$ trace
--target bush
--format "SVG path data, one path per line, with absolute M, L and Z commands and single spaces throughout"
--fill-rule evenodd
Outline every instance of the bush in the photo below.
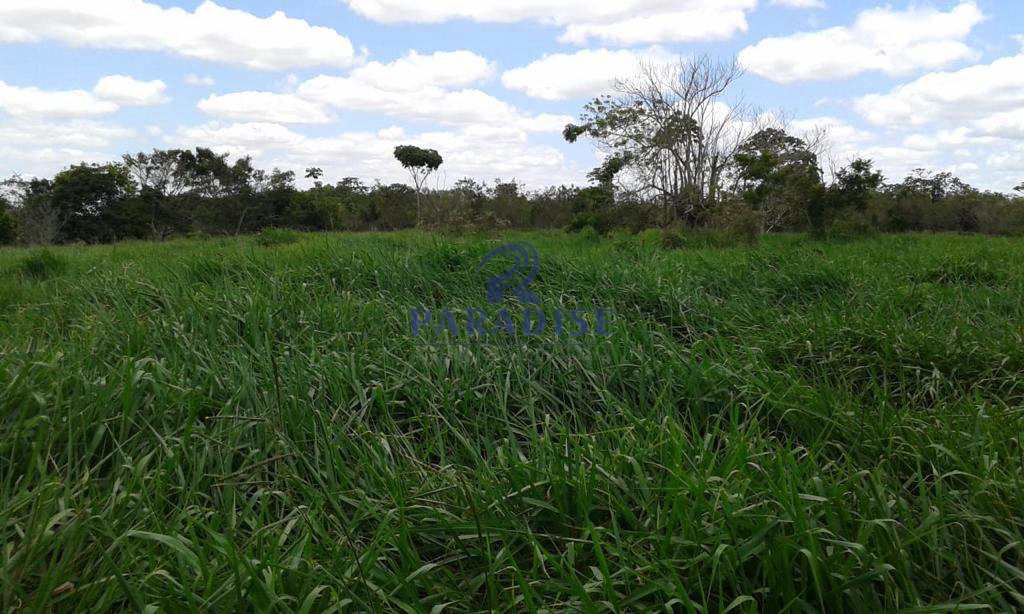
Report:
M 650 229 L 643 230 L 636 234 L 634 241 L 638 245 L 644 248 L 651 248 L 660 247 L 662 243 L 662 230 L 654 228 L 648 228 Z
M 591 229 L 598 234 L 601 235 L 608 233 L 615 225 L 612 216 L 607 213 L 588 212 L 577 214 L 573 219 L 568 228 L 572 232 L 580 232 L 587 228 Z
M 272 247 L 299 242 L 301 235 L 293 230 L 275 228 L 267 228 L 257 235 L 255 239 L 256 243 L 263 247 Z
M 711 224 L 713 228 L 720 231 L 735 242 L 750 245 L 757 244 L 763 231 L 763 218 L 761 212 L 753 209 L 744 203 L 736 201 L 722 203 L 711 213 Z
M 681 249 L 687 245 L 681 229 L 673 227 L 669 227 L 659 231 L 659 243 L 662 248 L 667 249 Z
M 824 231 L 825 238 L 843 240 L 854 239 L 873 235 L 876 231 L 867 213 L 850 208 L 841 211 L 834 216 Z
M 371 194 L 371 205 L 372 209 L 369 214 L 372 218 L 371 228 L 383 230 L 394 230 L 411 228 L 417 225 L 417 201 L 416 192 L 411 188 L 402 184 L 376 185 Z M 425 194 L 422 200 L 429 202 L 433 198 L 433 194 Z
M 1024 199 L 1007 200 L 996 198 L 991 198 L 982 203 L 977 212 L 978 232 L 987 234 L 1012 236 L 1024 234 Z
M 601 235 L 594 227 L 588 226 L 581 229 L 578 234 L 579 238 L 585 242 L 597 242 L 601 240 Z
M 41 250 L 23 258 L 17 267 L 19 273 L 23 278 L 38 281 L 42 281 L 51 278 L 60 274 L 67 268 L 67 262 L 62 257 L 58 256 L 47 250 Z
M 15 221 L 12 215 L 6 211 L 0 209 L 0 245 L 9 245 L 14 243 L 17 237 L 17 229 Z
M 708 228 L 686 228 L 680 225 L 675 225 L 667 228 L 646 230 L 640 234 L 644 244 L 654 245 L 664 250 L 678 250 L 685 249 L 690 250 L 727 248 L 751 244 L 751 240 L 743 234 L 720 229 Z

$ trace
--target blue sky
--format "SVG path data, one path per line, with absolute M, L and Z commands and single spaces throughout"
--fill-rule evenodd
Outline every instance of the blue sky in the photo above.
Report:
M 348 176 L 389 181 L 405 177 L 389 153 L 396 144 L 409 142 L 438 148 L 447 160 L 438 182 L 449 185 L 465 175 L 484 180 L 517 178 L 532 187 L 582 181 L 599 159 L 593 145 L 562 143 L 559 128 L 616 77 L 627 77 L 641 58 L 660 63 L 698 54 L 740 58 L 747 72 L 734 91 L 801 134 L 821 125 L 829 129 L 829 162 L 840 165 L 858 153 L 873 158 L 891 179 L 919 166 L 953 171 L 980 187 L 1007 190 L 1024 181 L 1024 22 L 1018 0 L 853 2 L 836 0 L 392 0 L 218 1 L 150 0 L 2 0 L 0 14 L 0 174 L 46 175 L 75 162 L 113 160 L 123 152 L 201 145 L 238 155 L 253 155 L 259 164 L 297 170 L 320 165 L 332 181 Z

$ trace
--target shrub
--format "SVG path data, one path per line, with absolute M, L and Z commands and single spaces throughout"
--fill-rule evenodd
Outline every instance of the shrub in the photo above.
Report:
M 991 198 L 982 203 L 977 212 L 978 232 L 995 235 L 1019 235 L 1024 234 L 1024 199 L 1005 200 L 997 198 Z
M 395 230 L 414 227 L 417 223 L 417 192 L 403 184 L 393 184 L 389 185 L 376 185 L 371 194 L 373 220 L 371 226 L 383 230 Z M 431 198 L 428 193 L 427 198 Z
M 67 262 L 62 257 L 58 256 L 47 250 L 40 250 L 22 259 L 18 266 L 18 271 L 23 278 L 39 281 L 49 279 L 62 273 L 67 267 Z
M 662 230 L 653 228 L 640 231 L 635 237 L 635 243 L 644 248 L 649 248 L 660 247 L 662 244 Z
M 873 235 L 876 231 L 867 213 L 851 208 L 847 208 L 837 213 L 832 219 L 824 231 L 825 238 L 843 240 L 854 239 Z
M 665 250 L 677 250 L 684 249 L 691 250 L 727 248 L 751 244 L 751 239 L 747 236 L 737 232 L 713 228 L 686 228 L 681 225 L 675 225 L 667 228 L 645 231 L 644 236 L 655 237 L 654 244 Z
M 12 215 L 6 211 L 0 209 L 0 245 L 9 245 L 15 242 L 17 235 L 16 229 L 17 229 L 15 221 Z
M 586 228 L 590 228 L 598 234 L 605 234 L 611 230 L 614 226 L 614 221 L 610 215 L 606 213 L 590 212 L 578 214 L 574 217 L 568 228 L 569 231 L 576 232 L 581 232 Z
M 600 241 L 601 235 L 594 227 L 590 226 L 586 226 L 579 231 L 578 235 L 580 239 L 586 242 L 596 242 Z
M 272 247 L 295 243 L 299 241 L 300 237 L 299 233 L 288 229 L 272 228 L 267 228 L 257 235 L 255 239 L 257 244 L 263 247 Z
M 659 239 L 660 246 L 665 249 L 682 249 L 686 244 L 681 228 L 670 227 L 661 230 L 659 233 L 660 234 Z
M 761 212 L 755 210 L 744 203 L 736 201 L 729 201 L 719 206 L 712 212 L 711 223 L 713 228 L 720 231 L 736 242 L 752 245 L 757 244 L 763 231 L 763 220 Z

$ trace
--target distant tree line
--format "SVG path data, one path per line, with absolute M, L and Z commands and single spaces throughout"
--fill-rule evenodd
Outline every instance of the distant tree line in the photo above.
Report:
M 601 202 L 642 203 L 659 211 L 659 224 L 689 227 L 730 227 L 749 232 L 799 230 L 841 234 L 871 231 L 953 231 L 1013 234 L 1024 232 L 1024 182 L 1016 188 L 1017 196 L 977 190 L 948 173 L 932 174 L 919 169 L 899 183 L 888 184 L 869 159 L 856 159 L 826 176 L 820 160 L 827 146 L 827 133 L 820 130 L 800 137 L 788 133 L 785 123 L 745 104 L 727 101 L 725 96 L 742 73 L 736 62 L 719 62 L 705 56 L 672 64 L 643 64 L 635 77 L 617 82 L 612 94 L 600 96 L 585 106 L 579 123 L 566 126 L 564 136 L 569 143 L 586 136 L 605 154 L 604 162 L 589 175 L 611 195 Z M 594 224 L 602 224 L 602 213 L 596 210 L 591 217 Z
M 602 233 L 618 228 L 634 231 L 655 227 L 687 229 L 713 228 L 750 235 L 778 231 L 803 231 L 839 235 L 869 232 L 945 231 L 1024 234 L 1024 183 L 1017 187 L 1018 196 L 978 190 L 950 174 L 916 171 L 898 183 L 888 183 L 867 159 L 857 159 L 827 175 L 822 168 L 822 135 L 793 136 L 781 122 L 767 120 L 742 105 L 724 104 L 723 97 L 740 73 L 737 65 L 698 58 L 670 66 L 644 66 L 637 78 L 619 83 L 614 94 L 597 98 L 586 106 L 578 123 L 567 126 L 563 134 L 568 142 L 589 137 L 604 153 L 603 163 L 590 173 L 590 187 L 564 186 L 531 192 L 516 181 L 497 181 L 489 185 L 464 178 L 445 189 L 428 189 L 426 179 L 444 163 L 439 152 L 405 144 L 395 149 L 395 160 L 410 172 L 415 186 L 377 183 L 370 185 L 351 177 L 329 185 L 321 168 L 308 168 L 305 175 L 313 187 L 298 189 L 294 172 L 256 169 L 249 157 L 235 160 L 207 149 L 165 150 L 129 155 L 109 164 L 77 164 L 48 179 L 13 177 L 0 183 L 0 244 L 94 243 L 194 235 L 226 235 L 258 232 L 269 227 L 335 231 L 393 230 L 416 227 L 459 230 L 561 228 Z

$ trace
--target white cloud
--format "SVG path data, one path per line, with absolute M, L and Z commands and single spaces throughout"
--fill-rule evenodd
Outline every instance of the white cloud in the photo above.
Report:
M 920 69 L 938 68 L 977 55 L 963 41 L 973 28 L 985 18 L 974 1 L 961 3 L 947 12 L 927 8 L 913 7 L 901 12 L 888 8 L 877 8 L 861 12 L 851 27 L 835 27 L 820 31 L 799 33 L 784 37 L 768 38 L 742 50 L 739 55 L 740 62 L 751 72 L 780 83 L 788 83 L 805 80 L 840 79 L 871 71 L 878 71 L 893 75 L 905 74 Z
M 31 117 L 14 116 L 5 118 L 0 116 L 0 157 L 8 171 L 17 171 L 27 176 L 49 176 L 73 163 L 109 161 L 118 157 L 118 152 L 123 145 L 137 135 L 133 130 L 114 125 L 110 125 L 91 120 L 46 121 Z
M 547 115 L 530 116 L 521 112 L 513 106 L 478 89 L 447 90 L 430 85 L 414 91 L 387 89 L 364 83 L 352 77 L 336 77 L 321 75 L 299 85 L 297 93 L 304 98 L 345 110 L 369 112 L 410 120 L 435 122 L 446 125 L 499 124 L 514 125 L 530 131 L 550 131 L 571 121 L 572 117 Z
M 532 97 L 551 101 L 596 95 L 607 91 L 617 79 L 626 78 L 636 73 L 642 61 L 664 63 L 672 61 L 672 56 L 662 48 L 653 47 L 644 51 L 598 49 L 577 51 L 571 54 L 549 54 L 525 66 L 506 71 L 502 76 L 502 82 L 507 88 L 523 92 Z
M 808 8 L 819 9 L 826 8 L 825 0 L 771 0 L 771 4 L 775 6 L 781 6 L 789 8 L 793 8 L 808 9 Z
M 100 99 L 92 93 L 84 90 L 70 90 L 50 91 L 32 87 L 11 86 L 0 80 L 0 109 L 14 116 L 79 117 L 99 116 L 114 113 L 119 109 L 119 105 L 113 102 Z
M 254 122 L 225 124 L 214 122 L 203 125 L 179 129 L 176 137 L 167 137 L 168 141 L 186 147 L 205 146 L 236 155 L 246 155 L 261 156 L 265 150 L 292 147 L 296 146 L 304 140 L 303 136 L 282 125 L 268 122 Z
M 997 140 L 991 137 L 980 136 L 966 126 L 941 129 L 932 134 L 918 133 L 912 134 L 904 138 L 902 146 L 921 151 L 929 152 L 954 150 L 958 148 L 963 149 L 969 146 L 985 146 L 994 144 Z
M 44 146 L 31 148 L 27 147 L 13 147 L 0 144 L 0 159 L 15 165 L 18 173 L 24 177 L 51 177 L 62 169 L 67 168 L 73 164 L 84 163 L 102 163 L 111 161 L 111 155 L 106 152 L 100 152 L 72 147 L 64 147 Z
M 225 8 L 209 0 L 203 2 L 192 12 L 179 8 L 166 8 L 141 0 L 3 0 L 0 4 L 0 42 L 33 42 L 52 40 L 79 47 L 168 52 L 185 57 L 237 65 L 263 70 L 285 70 L 293 68 L 317 66 L 349 66 L 356 58 L 351 41 L 332 29 L 314 26 L 303 20 L 290 18 L 281 11 L 265 18 L 240 10 Z
M 723 40 L 748 29 L 746 13 L 756 8 L 757 0 L 620 0 L 615 2 L 604 0 L 521 0 L 517 2 L 501 0 L 346 0 L 352 9 L 367 18 L 386 23 L 433 23 L 461 19 L 479 22 L 506 23 L 529 21 L 564 27 L 560 41 L 581 44 L 592 38 L 615 44 L 626 45 L 648 43 Z
M 1004 148 L 999 151 L 991 153 L 985 160 L 985 165 L 989 170 L 1004 173 L 1007 178 L 1007 191 L 1021 182 L 1021 177 L 1024 176 L 1024 145 L 1017 145 L 1013 147 Z
M 56 145 L 71 147 L 93 149 L 102 149 L 134 137 L 136 133 L 131 129 L 85 120 L 76 120 L 63 122 L 41 121 L 29 118 L 0 122 L 0 142 L 34 146 L 43 143 L 51 146 Z
M 801 138 L 813 138 L 818 132 L 823 132 L 829 144 L 833 146 L 846 148 L 867 142 L 873 139 L 874 135 L 867 131 L 858 128 L 843 120 L 828 116 L 808 118 L 795 120 L 789 123 L 788 131 Z
M 93 117 L 115 113 L 123 106 L 151 106 L 165 103 L 169 100 L 163 95 L 167 85 L 158 80 L 146 82 L 122 75 L 112 75 L 100 79 L 91 92 L 79 89 L 73 90 L 45 90 L 35 87 L 26 87 L 10 85 L 0 81 L 0 109 L 13 116 L 27 116 L 55 118 Z
M 200 101 L 197 106 L 204 113 L 223 119 L 238 121 L 250 121 L 289 124 L 315 124 L 331 122 L 333 118 L 319 105 L 294 95 L 252 91 L 232 93 L 225 95 L 212 95 Z
M 114 75 L 101 78 L 92 91 L 99 97 L 122 106 L 153 106 L 165 103 L 170 100 L 164 95 L 167 87 L 162 80 L 146 81 L 137 80 L 129 76 L 119 75 Z
M 608 23 L 586 23 L 569 25 L 558 41 L 582 45 L 592 38 L 605 41 L 613 44 L 626 45 L 667 41 L 685 42 L 729 39 L 733 34 L 747 31 L 746 9 L 754 3 L 735 2 L 699 3 L 694 8 L 619 19 Z
M 184 76 L 184 82 L 188 85 L 196 87 L 213 87 L 217 82 L 212 77 L 206 76 L 202 76 L 191 73 Z
M 887 93 L 864 96 L 854 102 L 855 109 L 870 122 L 901 132 L 910 126 L 919 129 L 901 138 L 903 154 L 914 162 L 893 160 L 889 164 L 903 168 L 918 166 L 963 173 L 964 178 L 984 188 L 1008 191 L 1019 182 L 1024 165 L 1024 65 L 1024 53 L 958 70 L 932 73 L 897 87 Z M 930 133 L 927 126 L 936 126 Z
M 365 86 L 344 79 L 321 76 L 301 85 L 299 90 L 302 94 L 339 108 L 381 113 L 388 116 L 412 120 L 436 122 L 445 125 L 469 125 L 473 124 L 496 125 L 513 125 L 531 132 L 549 132 L 558 131 L 573 119 L 569 116 L 547 114 L 531 115 L 523 113 L 511 105 L 479 90 L 469 89 L 451 91 L 430 87 L 414 92 L 393 92 Z
M 491 77 L 495 71 L 495 65 L 483 57 L 470 51 L 436 52 L 426 56 L 413 50 L 403 57 L 388 63 L 370 62 L 353 70 L 350 76 L 357 81 L 374 87 L 399 91 L 417 90 L 428 86 L 445 87 L 465 86 Z
M 1024 105 L 1024 54 L 1001 58 L 989 64 L 972 66 L 958 71 L 932 73 L 895 88 L 887 94 L 875 94 L 862 97 L 855 101 L 856 110 L 872 123 L 883 125 L 921 125 L 935 121 L 980 120 L 992 114 L 1012 110 Z
M 535 116 L 523 113 L 511 105 L 477 89 L 449 89 L 445 86 L 462 86 L 487 78 L 493 74 L 493 64 L 473 53 L 461 51 L 421 55 L 413 51 L 396 61 L 385 64 L 374 62 L 358 68 L 346 77 L 320 75 L 297 85 L 296 94 L 304 99 L 343 110 L 368 112 L 410 120 L 435 122 L 446 125 L 511 125 L 527 131 L 553 131 L 561 129 L 571 117 L 544 114 Z
M 973 124 L 974 128 L 982 134 L 992 137 L 1020 140 L 1024 140 L 1024 109 L 1018 108 L 1011 111 L 994 114 L 976 121 Z

